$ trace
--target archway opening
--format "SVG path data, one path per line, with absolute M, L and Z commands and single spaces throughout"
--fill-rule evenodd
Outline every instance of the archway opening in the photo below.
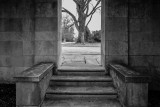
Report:
M 60 47 L 59 52 L 59 67 L 64 66 L 94 66 L 92 67 L 99 66 L 103 66 L 105 65 L 103 60 L 101 59 L 105 57 L 105 55 L 101 52 L 105 52 L 105 44 L 103 38 L 104 40 L 104 32 L 102 32 L 104 28 L 103 27 L 101 24 L 102 22 L 102 13 L 104 13 L 101 4 L 103 3 L 96 1 L 98 0 L 92 0 L 86 6 L 88 7 L 88 11 L 87 9 L 83 11 L 86 16 L 90 14 L 92 14 L 85 19 L 85 30 L 83 40 L 84 38 L 84 43 L 83 41 L 79 42 L 79 34 L 81 33 L 80 29 L 80 23 L 79 19 L 81 18 L 80 15 L 80 13 L 78 13 L 77 6 L 76 2 L 75 2 L 72 0 L 62 0 L 60 4 L 59 2 L 59 10 L 61 13 L 59 20 L 61 19 L 61 21 L 59 21 L 59 37 L 60 41 L 59 46 Z M 90 13 L 94 12 L 93 13 L 93 14 Z M 77 27 L 78 25 L 78 29 Z

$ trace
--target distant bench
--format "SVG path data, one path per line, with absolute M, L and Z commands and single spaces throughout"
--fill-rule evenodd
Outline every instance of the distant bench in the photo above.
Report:
M 109 64 L 108 67 L 109 72 L 114 81 L 114 85 L 117 89 L 119 97 L 120 102 L 122 103 L 124 107 L 147 107 L 148 105 L 148 84 L 150 81 L 150 77 L 146 75 L 143 75 L 130 69 L 127 67 L 121 65 L 115 64 Z
M 14 77 L 16 81 L 16 106 L 19 107 L 23 106 L 28 107 L 26 106 L 33 107 L 39 107 L 41 104 L 45 95 L 45 94 L 47 87 L 48 89 L 49 81 L 52 75 L 52 71 L 54 67 L 53 64 L 54 63 L 43 63 L 35 65 L 28 69 L 24 71 L 15 77 Z

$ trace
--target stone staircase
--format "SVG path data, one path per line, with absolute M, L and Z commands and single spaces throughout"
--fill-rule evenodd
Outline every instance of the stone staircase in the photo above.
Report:
M 95 68 L 91 69 L 90 67 L 88 68 L 77 68 L 71 67 L 69 68 L 66 67 L 58 69 L 57 75 L 55 75 L 51 78 L 49 86 L 47 90 L 46 94 L 42 107 L 121 107 L 120 103 L 119 103 L 116 89 L 114 88 L 112 78 L 108 75 L 105 74 L 105 70 L 101 67 L 100 67 L 96 69 Z

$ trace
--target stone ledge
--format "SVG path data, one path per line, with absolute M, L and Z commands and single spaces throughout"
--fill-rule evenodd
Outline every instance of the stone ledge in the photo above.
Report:
M 54 66 L 53 67 L 53 63 L 43 63 L 35 65 L 28 69 L 22 72 L 16 76 L 14 77 L 17 83 L 18 82 L 23 82 L 21 81 L 26 82 L 38 82 L 46 75 L 51 71 L 49 70 L 52 70 Z
M 146 75 L 143 75 L 137 72 L 135 72 L 135 71 L 121 65 L 115 64 L 109 64 L 109 69 L 113 69 L 115 73 L 119 76 L 119 78 L 123 79 L 121 80 L 127 83 L 147 83 L 151 81 L 151 80 L 150 76 Z
M 16 81 L 16 106 L 19 107 L 40 107 L 41 104 L 43 100 L 47 89 L 49 85 L 50 78 L 52 77 L 54 64 L 52 63 L 42 63 L 35 65 L 28 69 L 24 71 L 15 77 L 14 77 Z
M 124 107 L 148 107 L 148 82 L 150 82 L 150 77 L 146 75 L 141 74 L 133 70 L 132 70 L 126 66 L 124 66 L 116 64 L 110 64 L 108 67 L 109 72 L 111 76 L 113 79 L 114 86 L 116 87 L 118 93 L 118 97 L 121 103 Z

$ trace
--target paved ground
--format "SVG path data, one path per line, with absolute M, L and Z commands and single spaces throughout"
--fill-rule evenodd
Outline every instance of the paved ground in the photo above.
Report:
M 74 98 L 70 98 L 66 99 L 61 99 L 47 100 L 49 101 L 45 103 L 41 106 L 46 107 L 52 107 L 49 105 L 54 105 L 54 107 L 121 107 L 120 103 L 116 100 L 111 99 L 99 100 L 91 98 L 84 98 L 78 99 L 76 98 L 72 99 Z
M 101 65 L 101 58 L 100 51 L 100 47 L 95 47 L 89 46 L 91 47 L 62 47 L 62 65 L 69 66 L 74 66 L 72 65 L 76 66 L 91 65 Z

